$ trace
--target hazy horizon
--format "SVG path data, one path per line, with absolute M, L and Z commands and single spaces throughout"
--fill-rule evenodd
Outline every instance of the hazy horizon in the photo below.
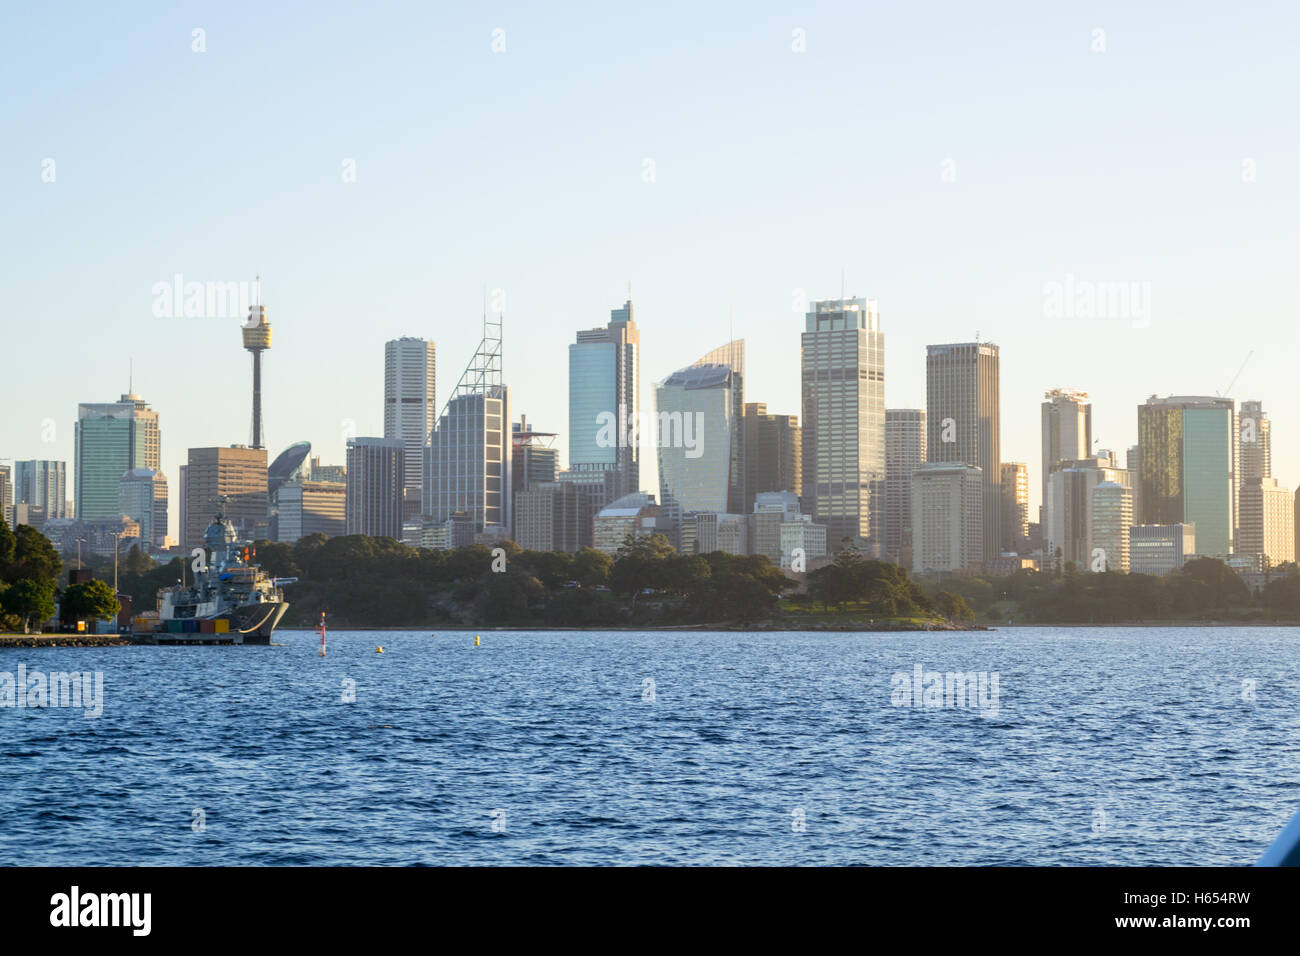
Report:
M 1091 395 L 1095 444 L 1123 454 L 1136 440 L 1136 407 L 1154 393 L 1260 399 L 1273 424 L 1273 475 L 1294 492 L 1300 461 L 1290 437 L 1300 425 L 1300 400 L 1288 387 L 1300 145 L 1290 127 L 1300 15 L 1279 3 L 1142 12 L 1123 4 L 1003 5 L 1004 15 L 955 4 L 756 6 L 735 14 L 677 4 L 627 10 L 541 11 L 505 4 L 484 15 L 403 5 L 346 8 L 148 5 L 123 13 L 86 4 L 14 10 L 0 45 L 8 148 L 0 157 L 3 188 L 8 412 L 0 422 L 0 458 L 67 460 L 71 495 L 77 404 L 117 400 L 129 384 L 159 413 L 175 537 L 179 475 L 188 448 L 249 442 L 251 365 L 239 342 L 240 318 L 158 318 L 153 310 L 157 282 L 261 282 L 275 341 L 264 359 L 264 425 L 269 458 L 301 439 L 326 463 L 344 463 L 344 433 L 382 435 L 383 342 L 409 334 L 437 342 L 439 409 L 477 346 L 485 297 L 504 289 L 505 374 L 515 412 L 567 444 L 567 348 L 577 330 L 601 326 L 630 293 L 642 339 L 642 408 L 653 407 L 653 384 L 734 335 L 747 341 L 745 399 L 800 418 L 799 301 L 857 295 L 878 301 L 885 346 L 887 407 L 925 407 L 925 345 L 981 339 L 1001 346 L 1002 460 L 1028 463 L 1032 520 L 1040 502 L 1039 408 L 1044 390 L 1071 385 Z M 1081 300 L 1058 290 L 1132 288 L 1138 315 L 1078 315 Z M 658 493 L 653 448 L 643 449 L 642 487 Z

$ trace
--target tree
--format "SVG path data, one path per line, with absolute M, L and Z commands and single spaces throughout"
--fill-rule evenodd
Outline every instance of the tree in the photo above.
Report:
M 973 622 L 974 614 L 963 598 L 948 591 L 940 591 L 935 597 L 935 605 L 938 612 L 949 620 L 955 622 L 963 621 Z
M 0 515 L 0 581 L 9 580 L 8 572 L 13 560 L 16 544 L 16 537 L 4 519 L 3 515 Z
M 15 543 L 12 558 L 8 565 L 6 578 L 11 582 L 27 579 L 48 582 L 52 590 L 62 568 L 62 561 L 49 539 L 42 533 L 27 525 L 19 525 L 14 535 Z
M 573 557 L 573 570 L 574 578 L 584 587 L 607 584 L 613 567 L 613 560 L 609 554 L 590 547 L 583 547 Z
M 13 583 L 4 594 L 5 611 L 21 619 L 24 633 L 29 633 L 33 622 L 38 626 L 52 616 L 55 610 L 55 587 L 53 581 L 24 578 Z
M 61 613 L 65 622 L 78 620 L 99 619 L 116 616 L 121 611 L 121 606 L 110 585 L 98 579 L 94 579 L 85 583 L 71 586 L 64 591 L 61 603 Z

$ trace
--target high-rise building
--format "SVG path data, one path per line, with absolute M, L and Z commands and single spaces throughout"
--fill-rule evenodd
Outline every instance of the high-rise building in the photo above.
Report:
M 801 340 L 803 509 L 826 527 L 831 551 L 838 551 L 846 538 L 876 558 L 885 556 L 885 478 L 884 334 L 880 330 L 876 302 L 860 298 L 814 301 L 807 313 Z
M 512 445 L 512 493 L 516 495 L 539 484 L 547 484 L 556 482 L 559 469 L 559 450 L 554 447 L 556 433 L 541 432 L 536 430 L 526 421 L 526 417 L 521 415 L 519 422 L 512 423 L 511 429 Z
M 1135 521 L 1139 520 L 1142 514 L 1141 483 L 1140 479 L 1141 471 L 1141 454 L 1139 446 L 1133 445 L 1128 448 L 1126 456 L 1126 469 L 1129 474 L 1129 482 L 1133 495 L 1133 513 Z
M 1001 509 L 999 350 L 997 345 L 985 342 L 927 345 L 927 461 L 934 463 L 962 463 L 980 468 L 984 484 L 982 547 L 985 561 L 989 563 L 999 556 L 1002 530 Z
M 729 414 L 730 419 L 729 472 L 731 476 L 728 497 L 728 508 L 735 513 L 747 511 L 750 494 L 747 482 L 746 432 L 744 426 L 744 412 L 745 344 L 743 339 L 732 339 L 727 343 L 703 355 L 693 363 L 692 368 L 709 368 L 724 367 L 730 370 L 730 393 L 732 404 Z M 669 421 L 669 439 L 673 437 L 674 422 Z M 661 419 L 658 423 L 661 430 L 664 424 Z
M 1141 512 L 1136 524 L 1195 524 L 1195 543 L 1200 555 L 1226 555 L 1233 552 L 1238 501 L 1237 468 L 1238 446 L 1233 399 L 1212 397 L 1161 397 L 1152 396 L 1138 408 Z
M 12 526 L 14 522 L 12 513 L 14 496 L 14 492 L 10 466 L 6 465 L 0 465 L 0 518 L 8 525 Z
M 743 457 L 736 454 L 743 431 L 736 395 L 741 386 L 739 374 L 726 364 L 696 364 L 673 373 L 655 388 L 658 429 L 658 459 L 661 512 L 668 527 L 679 523 L 683 515 L 695 512 L 736 513 L 744 498 Z
M 345 518 L 345 534 L 366 536 L 402 539 L 402 505 L 405 476 L 405 445 L 401 438 L 357 437 L 348 440 Z
M 263 431 L 261 383 L 261 357 L 263 352 L 271 347 L 272 337 L 272 328 L 267 318 L 267 309 L 260 304 L 260 275 L 255 282 L 256 295 L 254 304 L 250 305 L 247 319 L 241 329 L 243 347 L 251 353 L 253 362 L 252 401 L 251 449 L 263 449 Z
M 1264 556 L 1268 567 L 1295 561 L 1294 501 L 1291 492 L 1272 477 L 1255 476 L 1243 480 L 1240 492 L 1240 530 L 1237 551 L 1246 554 L 1259 554 Z
M 1044 393 L 1045 400 L 1041 406 L 1041 435 L 1042 457 L 1040 513 L 1039 520 L 1045 526 L 1050 520 L 1047 514 L 1048 486 L 1050 475 L 1062 461 L 1076 461 L 1092 457 L 1091 410 L 1087 392 L 1066 388 L 1055 388 Z
M 1110 459 L 1093 458 L 1057 462 L 1049 480 L 1046 512 L 1048 521 L 1044 534 L 1044 555 L 1064 569 L 1066 562 L 1073 562 L 1080 571 L 1091 569 L 1094 546 L 1092 542 L 1094 490 L 1100 483 L 1112 483 L 1127 486 L 1131 483 L 1127 470 L 1110 467 Z
M 563 471 L 557 475 L 558 482 L 573 486 L 578 496 L 578 548 L 594 547 L 594 519 L 604 506 L 615 499 L 613 492 L 616 479 L 615 472 L 611 470 Z
M 400 439 L 404 446 L 405 473 L 403 481 L 403 518 L 409 518 L 419 513 L 421 505 L 423 450 L 435 423 L 436 407 L 436 347 L 434 342 L 414 337 L 403 337 L 385 343 L 384 437 Z
M 742 426 L 745 454 L 745 483 L 747 507 L 752 509 L 757 495 L 770 492 L 789 491 L 797 496 L 802 493 L 801 470 L 801 432 L 798 416 L 769 414 L 764 403 L 745 403 Z
M 15 462 L 13 479 L 14 503 L 25 503 L 41 510 L 46 520 L 68 517 L 67 508 L 66 463 L 62 461 L 46 460 L 21 460 Z
M 79 405 L 75 436 L 75 497 L 76 517 L 81 520 L 117 517 L 120 480 L 126 472 L 136 468 L 160 469 L 160 440 L 159 417 L 138 394 L 127 393 L 116 403 L 84 403 Z
M 1029 507 L 1028 470 L 1024 462 L 1002 462 L 1001 469 L 1002 511 L 1001 549 L 1004 552 L 1018 552 L 1022 540 L 1028 537 L 1029 529 Z
M 560 551 L 572 553 L 580 549 L 580 528 L 579 493 L 577 485 L 566 482 L 534 482 L 530 487 L 518 491 L 515 496 L 514 540 L 522 549 L 534 551 Z
M 1242 401 L 1239 418 L 1240 478 L 1242 482 L 1252 478 L 1271 478 L 1271 428 L 1269 418 L 1260 401 Z
M 912 567 L 912 518 L 911 514 L 912 474 L 926 462 L 926 411 L 922 409 L 886 409 L 885 421 L 886 437 L 886 559 L 907 568 Z
M 1127 572 L 1130 568 L 1130 531 L 1132 524 L 1132 491 L 1128 486 L 1115 482 L 1099 482 L 1092 490 L 1090 540 L 1091 547 L 1089 568 L 1096 571 L 1116 571 Z
M 640 421 L 640 340 L 631 302 L 627 301 L 622 309 L 611 310 L 611 319 L 606 327 L 579 331 L 575 342 L 569 346 L 569 471 L 610 471 L 614 474 L 613 489 L 616 497 L 639 491 L 639 452 L 635 425 Z
M 122 477 L 119 488 L 119 512 L 139 523 L 142 548 L 163 549 L 168 535 L 168 488 L 166 476 L 158 470 L 141 468 L 128 471 Z
M 465 512 L 476 534 L 488 527 L 511 528 L 512 482 L 511 413 L 508 387 L 502 383 L 502 324 L 499 318 L 491 321 L 485 318 L 483 339 L 448 401 L 424 450 L 424 467 L 422 516 L 439 525 L 457 512 Z
M 978 568 L 984 561 L 985 551 L 982 538 L 986 527 L 982 509 L 987 496 L 981 468 L 961 463 L 927 462 L 914 472 L 912 482 L 913 570 L 917 572 L 958 570 Z
M 239 444 L 226 447 L 192 448 L 188 450 L 188 461 L 184 471 L 185 501 L 183 512 L 186 524 L 181 530 L 183 547 L 187 550 L 204 546 L 204 533 L 216 512 L 220 499 L 225 498 L 225 513 L 242 539 L 253 539 L 259 523 L 266 522 L 268 510 L 268 465 L 266 448 L 254 449 Z

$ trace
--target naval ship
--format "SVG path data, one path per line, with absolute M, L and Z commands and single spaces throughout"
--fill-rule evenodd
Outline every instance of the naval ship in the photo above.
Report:
M 195 570 L 192 583 L 182 583 L 158 591 L 157 612 L 137 616 L 133 621 L 131 640 L 138 644 L 269 644 L 275 628 L 289 607 L 280 587 L 297 582 L 298 578 L 271 578 L 254 562 L 256 555 L 251 542 L 239 540 L 233 524 L 224 514 L 227 498 L 219 499 L 218 511 L 204 536 L 206 554 Z

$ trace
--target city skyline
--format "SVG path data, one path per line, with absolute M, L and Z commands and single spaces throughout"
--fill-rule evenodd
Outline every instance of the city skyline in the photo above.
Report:
M 242 317 L 158 318 L 154 286 L 172 281 L 249 282 L 259 271 L 277 342 L 264 357 L 264 445 L 274 451 L 304 439 L 329 463 L 343 462 L 346 434 L 382 435 L 382 383 L 369 373 L 384 341 L 411 334 L 438 342 L 441 381 L 453 381 L 478 337 L 473 321 L 498 290 L 512 324 L 510 381 L 518 409 L 545 430 L 566 432 L 563 344 L 632 294 L 643 335 L 643 393 L 713 341 L 749 340 L 747 395 L 777 414 L 799 414 L 799 382 L 790 358 L 806 302 L 848 293 L 876 299 L 888 341 L 886 405 L 924 408 L 924 346 L 983 338 L 1002 346 L 1002 458 L 1030 462 L 1030 515 L 1040 506 L 1038 400 L 1051 387 L 1088 390 L 1098 446 L 1122 450 L 1137 442 L 1135 407 L 1151 394 L 1216 395 L 1238 376 L 1232 397 L 1260 400 L 1283 431 L 1300 420 L 1300 398 L 1285 387 L 1294 335 L 1288 298 L 1300 150 L 1276 120 L 1295 97 L 1297 78 L 1277 69 L 1295 43 L 1295 11 L 1267 31 L 1224 10 L 1188 20 L 1099 3 L 1086 21 L 1066 11 L 1028 10 L 1009 28 L 955 6 L 941 34 L 903 11 L 874 14 L 843 4 L 741 26 L 719 11 L 501 13 L 498 21 L 398 7 L 360 22 L 341 11 L 316 11 L 307 32 L 291 10 L 257 11 L 236 5 L 206 24 L 206 52 L 192 51 L 191 24 L 160 16 L 123 35 L 119 14 L 87 7 L 72 26 L 39 9 L 25 13 L 28 41 L 0 38 L 6 75 L 58 75 L 12 104 L 0 187 L 12 227 L 0 241 L 12 266 L 0 280 L 13 313 L 42 318 L 9 329 L 10 352 L 48 360 L 10 364 L 5 382 L 22 407 L 0 421 L 0 456 L 73 462 L 75 405 L 122 395 L 134 359 L 136 388 L 163 417 L 163 472 L 174 480 L 189 448 L 247 442 L 249 366 L 233 337 Z M 261 130 L 259 150 L 157 152 L 158 117 L 223 117 Z M 190 355 L 232 395 L 229 416 L 213 417 Z M 1281 440 L 1272 470 L 1288 488 L 1300 485 L 1300 452 Z M 1134 283 L 1140 315 L 1105 314 L 1102 292 Z M 60 343 L 76 344 L 76 393 L 47 357 Z M 350 51 L 346 77 L 323 70 L 315 52 L 337 45 Z M 504 137 L 536 147 L 448 153 L 446 141 L 493 143 Z M 816 129 L 835 129 L 843 147 L 833 154 L 808 147 Z M 865 78 L 851 64 L 868 39 L 877 63 Z M 656 489 L 654 454 L 644 454 L 640 487 Z M 1206 76 L 1208 57 L 1240 64 L 1231 74 Z M 634 30 L 636 50 L 607 41 Z M 792 50 L 792 31 L 806 31 L 806 50 Z M 159 55 L 173 82 L 155 82 Z

